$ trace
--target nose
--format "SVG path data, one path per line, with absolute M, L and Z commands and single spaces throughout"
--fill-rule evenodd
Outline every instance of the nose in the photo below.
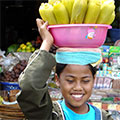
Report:
M 83 89 L 83 88 L 80 82 L 76 82 L 73 89 L 76 91 L 82 91 Z

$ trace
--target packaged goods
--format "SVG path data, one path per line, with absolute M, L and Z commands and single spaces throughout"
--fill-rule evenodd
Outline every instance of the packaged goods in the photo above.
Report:
M 117 79 L 113 81 L 113 86 L 112 84 L 113 89 L 120 89 L 120 79 Z
M 94 84 L 94 88 L 97 89 L 102 89 L 100 88 L 104 89 L 107 89 L 112 88 L 112 83 L 113 79 L 109 77 L 97 77 L 95 83 Z
M 110 46 L 110 54 L 113 53 L 120 53 L 120 46 Z
M 72 24 L 77 23 L 82 23 L 84 19 L 87 8 L 87 0 L 75 0 L 73 6 L 72 12 L 71 19 L 70 23 Z
M 55 16 L 57 23 L 58 24 L 69 24 L 69 16 L 67 10 L 63 4 L 59 1 L 56 1 L 53 6 L 53 12 Z
M 51 4 L 47 3 L 42 3 L 39 9 L 39 12 L 41 16 L 44 21 L 48 21 L 49 25 L 53 24 L 57 24 L 57 22 L 53 13 L 53 6 Z
M 120 115 L 119 111 L 114 111 L 116 110 L 112 111 L 114 110 L 110 111 L 110 115 L 111 113 L 113 118 L 115 120 L 120 120 Z
M 101 8 L 101 1 L 99 0 L 89 0 L 87 12 L 85 18 L 84 23 L 91 24 L 95 24 L 98 18 Z

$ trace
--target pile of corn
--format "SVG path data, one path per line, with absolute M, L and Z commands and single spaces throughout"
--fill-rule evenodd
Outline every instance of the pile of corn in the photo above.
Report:
M 83 24 L 81 23 L 90 24 L 106 24 L 111 25 L 115 18 L 115 5 L 114 0 L 48 0 L 48 3 L 42 3 L 39 8 L 39 12 L 41 17 L 44 21 L 48 21 L 49 23 L 49 25 L 62 24 Z

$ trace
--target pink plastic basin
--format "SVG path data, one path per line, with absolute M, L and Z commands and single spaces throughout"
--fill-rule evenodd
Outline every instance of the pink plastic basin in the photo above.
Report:
M 104 44 L 104 42 L 105 42 L 108 29 L 111 29 L 112 27 L 113 26 L 102 24 L 66 24 L 62 25 L 52 25 L 48 26 L 48 28 L 54 39 L 54 44 L 59 47 L 68 47 L 85 48 L 97 48 Z

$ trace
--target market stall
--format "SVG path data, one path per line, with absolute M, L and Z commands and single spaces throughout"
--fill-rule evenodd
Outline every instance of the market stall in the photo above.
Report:
M 0 50 L 0 119 L 3 119 L 22 120 L 25 118 L 16 100 L 16 95 L 20 90 L 19 83 L 18 85 L 18 80 L 19 76 L 25 68 L 29 59 L 30 55 L 36 50 L 39 49 L 42 42 L 42 38 L 38 35 L 38 31 L 35 35 L 34 40 L 22 42 L 17 43 L 13 43 L 7 47 L 6 51 L 2 50 Z M 112 38 L 109 29 L 106 38 L 106 40 L 104 44 L 105 45 L 99 44 L 99 48 L 101 49 L 102 53 L 103 60 L 99 67 L 97 72 L 95 81 L 92 95 L 88 101 L 89 103 L 93 105 L 108 111 L 113 114 L 112 115 L 115 120 L 119 120 L 120 118 L 120 48 L 119 44 L 115 44 L 116 40 L 112 40 L 115 38 Z M 63 98 L 59 89 L 56 85 L 55 82 L 55 78 L 54 73 L 55 75 L 55 69 L 53 69 L 47 83 L 49 87 L 49 92 L 52 99 L 53 100 L 58 100 Z M 88 33 L 85 37 L 86 39 L 91 40 L 94 38 L 96 34 L 93 34 L 95 33 L 98 26 L 93 26 L 95 27 L 89 27 Z M 56 48 L 54 45 L 49 52 L 55 53 Z M 118 23 L 118 18 L 116 18 L 115 22 L 114 22 L 112 27 L 116 26 L 116 20 Z M 58 42 L 56 45 L 61 45 L 63 44 Z M 96 45 L 96 43 L 95 42 L 91 43 Z M 93 33 L 91 38 L 91 34 L 89 34 L 89 33 Z M 37 29 L 36 28 L 33 30 L 37 31 Z M 117 39 L 118 41 L 119 37 L 119 35 Z

